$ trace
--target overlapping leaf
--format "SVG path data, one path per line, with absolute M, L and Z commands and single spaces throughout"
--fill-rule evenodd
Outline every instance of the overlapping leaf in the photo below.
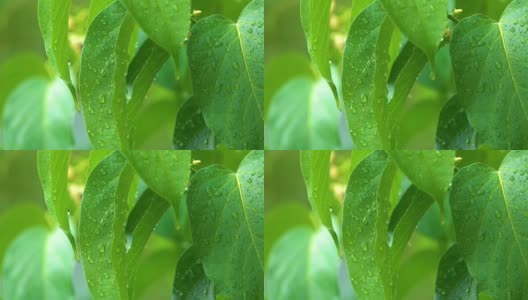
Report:
M 458 299 L 477 300 L 479 293 L 476 280 L 472 278 L 462 257 L 460 256 L 459 251 L 456 245 L 454 245 L 445 253 L 438 267 L 438 271 L 436 283 L 436 295 L 435 299 L 442 300 L 454 300 Z
M 173 284 L 173 299 L 176 300 L 195 299 L 214 300 L 215 296 L 214 285 L 206 276 L 204 272 L 203 267 L 194 247 L 190 247 L 179 260 Z
M 173 139 L 175 149 L 180 150 L 186 149 L 187 150 L 215 150 L 215 137 L 205 123 L 203 116 L 198 103 L 195 98 L 189 98 L 180 109 L 177 116 Z
M 445 105 L 440 113 L 436 136 L 437 148 L 444 150 L 449 149 L 468 150 L 475 149 L 477 144 L 477 134 L 469 122 L 463 106 L 463 98 L 454 95 Z

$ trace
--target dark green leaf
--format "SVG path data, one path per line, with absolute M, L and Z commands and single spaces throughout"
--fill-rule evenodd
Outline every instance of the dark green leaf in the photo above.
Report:
M 134 22 L 120 1 L 116 1 L 104 9 L 94 20 L 89 27 L 82 53 L 80 75 L 80 93 L 83 109 L 83 114 L 90 140 L 95 149 L 119 149 L 128 147 L 125 109 L 126 101 L 126 85 L 125 76 L 128 64 L 128 47 L 134 26 Z
M 44 196 L 48 210 L 60 227 L 66 234 L 75 250 L 76 246 L 69 223 L 69 216 L 75 212 L 76 207 L 71 198 L 68 191 L 68 170 L 71 151 L 38 151 L 38 171 L 40 179 L 44 192 Z
M 488 292 L 497 299 L 523 299 L 528 297 L 528 236 L 527 218 L 528 212 L 528 204 L 526 200 L 528 195 L 528 153 L 523 151 L 512 151 L 504 159 L 498 171 L 481 163 L 473 164 L 460 170 L 454 178 L 451 189 L 450 200 L 458 247 L 460 254 L 464 259 L 471 274 L 479 283 L 480 287 Z
M 215 137 L 205 123 L 199 104 L 194 97 L 192 97 L 186 101 L 180 109 L 177 116 L 173 140 L 175 150 L 215 150 Z
M 204 272 L 203 267 L 195 249 L 191 246 L 183 255 L 179 260 L 173 284 L 173 300 L 199 299 L 208 300 L 214 300 L 215 296 L 214 285 L 206 276 Z
M 206 123 L 220 141 L 229 149 L 263 149 L 263 134 L 264 112 L 263 102 L 264 78 L 264 0 L 253 0 L 244 10 L 236 24 L 220 15 L 215 15 L 202 19 L 193 27 L 188 47 L 188 51 L 194 90 L 196 99 L 200 104 Z
M 326 82 L 322 81 L 316 82 L 307 77 L 299 77 L 292 80 L 282 87 L 273 98 L 267 119 L 267 148 L 277 150 L 324 149 L 339 149 L 341 145 L 339 134 L 339 112 L 335 105 L 332 94 Z
M 128 299 L 128 283 L 127 262 L 125 254 L 126 248 L 125 226 L 127 221 L 128 205 L 127 200 L 134 173 L 131 167 L 127 164 L 126 160 L 120 152 L 116 151 L 99 163 L 90 174 L 83 195 L 81 206 L 79 233 L 80 250 L 85 274 L 91 292 L 95 299 Z
M 479 299 L 478 294 L 477 281 L 473 278 L 471 276 L 463 259 L 460 255 L 457 246 L 453 245 L 443 256 L 439 266 L 436 282 L 436 294 L 435 299 L 440 300 L 456 300 L 460 299 L 471 300 L 475 300 Z
M 128 151 L 126 155 L 130 163 L 139 175 L 152 190 L 165 199 L 175 207 L 178 207 L 180 201 L 189 181 L 191 161 L 191 151 L 170 151 L 166 150 L 154 151 L 138 151 Z
M 187 197 L 187 201 L 194 244 L 208 278 L 214 282 L 217 295 L 223 294 L 229 299 L 263 299 L 263 260 L 264 226 L 264 151 L 254 151 L 246 156 L 235 173 L 219 165 L 214 165 L 201 169 L 192 177 Z
M 266 277 L 266 295 L 267 299 L 286 300 L 324 299 L 333 300 L 339 300 L 338 276 L 339 258 L 332 238 L 323 227 L 315 233 L 311 228 L 303 227 L 298 227 L 286 233 L 273 247 L 267 268 Z
M 159 45 L 176 57 L 179 49 L 183 44 L 187 37 L 189 30 L 191 19 L 191 0 L 151 0 L 147 1 L 141 0 L 121 0 L 138 23 L 148 36 Z
M 528 30 L 528 2 L 521 0 L 515 0 L 505 10 L 499 23 L 484 15 L 478 15 L 466 18 L 456 26 L 452 37 L 451 52 L 459 98 L 464 100 L 464 106 L 470 123 L 478 133 L 480 144 L 485 144 L 492 148 L 501 149 L 524 149 L 528 147 L 528 113 L 528 89 L 526 83 L 526 70 L 528 66 L 528 53 L 526 49 L 526 45 Z
M 346 44 L 343 63 L 344 67 L 342 82 L 345 110 L 349 128 L 356 147 L 360 149 L 381 149 L 387 138 L 382 131 L 385 120 L 383 116 L 387 100 L 388 61 L 389 57 L 388 52 L 393 30 L 393 25 L 379 2 L 375 2 L 371 5 L 356 18 L 350 29 Z
M 388 229 L 390 209 L 390 188 L 396 169 L 385 152 L 381 151 L 375 151 L 370 154 L 354 169 L 347 186 L 343 211 L 343 247 L 348 271 L 354 288 L 358 295 L 364 299 L 392 299 L 394 294 L 393 269 L 389 255 L 389 238 Z
M 380 0 L 389 15 L 395 24 L 408 39 L 425 53 L 431 62 L 434 62 L 435 55 L 441 40 L 442 40 L 447 23 L 447 0 L 430 1 L 426 0 Z
M 73 100 L 71 94 L 65 84 L 59 78 L 50 83 L 48 80 L 35 78 L 27 81 L 20 85 L 10 96 L 5 106 L 2 125 L 3 134 L 2 136 L 5 149 L 19 150 L 40 149 L 71 149 L 74 144 L 72 131 L 72 127 L 75 109 Z M 35 101 L 28 101 L 30 99 Z
M 467 115 L 463 107 L 463 98 L 454 95 L 445 105 L 440 113 L 436 137 L 437 148 L 442 150 L 451 149 L 469 150 L 477 148 L 476 141 L 477 137 L 475 132 L 468 120 Z
M 74 300 L 74 295 L 72 279 L 73 267 L 75 261 L 72 249 L 68 240 L 61 230 L 50 231 L 46 228 L 38 226 L 28 230 L 18 236 L 8 249 L 5 258 L 2 273 L 2 286 L 4 299 L 17 300 L 37 299 L 48 300 L 57 299 Z

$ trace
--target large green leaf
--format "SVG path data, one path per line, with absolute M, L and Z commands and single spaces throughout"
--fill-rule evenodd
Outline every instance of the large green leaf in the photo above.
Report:
M 528 113 L 528 86 L 526 82 L 526 70 L 528 66 L 528 53 L 526 49 L 526 45 L 528 30 L 528 2 L 521 0 L 515 0 L 505 10 L 499 23 L 486 16 L 478 15 L 466 18 L 455 27 L 451 45 L 451 53 L 459 97 L 463 100 L 470 124 L 478 131 L 480 144 L 486 144 L 492 148 L 503 149 L 524 149 L 528 147 Z
M 315 82 L 306 76 L 293 79 L 282 87 L 273 98 L 267 119 L 266 148 L 276 150 L 325 149 L 339 149 L 341 145 L 339 134 L 339 112 L 335 105 L 332 94 L 326 83 L 322 81 Z
M 71 49 L 68 37 L 69 21 L 69 16 L 71 0 L 38 0 L 38 17 L 40 29 L 44 40 L 45 49 L 50 63 L 57 71 L 59 75 L 66 83 L 75 100 L 77 95 L 70 76 L 70 64 L 74 62 L 73 50 Z M 77 105 L 80 109 L 80 103 L 77 102 Z
M 390 152 L 391 157 L 395 160 L 398 166 L 403 172 L 418 188 L 431 195 L 437 201 L 441 203 L 446 196 L 453 177 L 455 158 L 455 151 L 415 151 L 398 150 Z
M 68 170 L 71 151 L 38 151 L 38 171 L 41 183 L 43 188 L 45 201 L 49 212 L 54 218 L 60 227 L 67 235 L 74 249 L 76 248 L 74 238 L 69 223 L 69 216 L 75 212 L 76 208 L 69 194 L 67 186 L 68 180 Z
M 332 238 L 324 228 L 316 232 L 306 227 L 298 227 L 287 232 L 273 247 L 266 270 L 266 295 L 267 299 L 286 300 L 324 299 L 333 300 L 338 300 L 340 295 L 338 284 L 338 269 L 340 260 L 333 242 Z
M 330 86 L 335 97 L 337 97 L 337 90 L 335 85 L 332 80 L 329 58 L 330 46 L 330 17 L 332 0 L 301 0 L 300 5 L 301 22 L 307 41 L 308 51 L 312 60 L 319 70 L 321 74 L 326 80 Z
M 464 110 L 463 101 L 460 96 L 455 96 L 446 103 L 441 112 L 439 118 L 436 136 L 436 141 L 438 149 L 445 150 L 450 149 L 465 150 L 476 149 L 477 133 L 471 126 L 468 120 L 466 111 Z
M 444 254 L 438 268 L 435 293 L 436 293 L 435 299 L 442 300 L 455 300 L 459 299 L 474 300 L 479 299 L 478 294 L 477 281 L 473 278 L 471 276 L 463 259 L 460 255 L 456 243 Z
M 362 13 L 365 8 L 372 4 L 375 0 L 352 0 L 351 16 L 351 20 L 354 21 L 357 17 L 358 15 Z
M 97 15 L 113 2 L 116 0 L 91 0 L 90 2 L 88 19 L 87 24 L 90 25 Z
M 197 252 L 202 261 L 206 275 L 214 282 L 217 295 L 223 294 L 230 299 L 263 299 L 263 263 L 264 223 L 264 151 L 253 151 L 248 154 L 241 163 L 236 173 L 218 165 L 214 165 L 201 169 L 192 177 L 187 197 L 187 201 L 194 244 Z
M 79 242 L 82 261 L 89 288 L 95 299 L 128 299 L 128 292 L 127 288 L 128 276 L 127 271 L 125 226 L 127 221 L 128 206 L 127 199 L 133 176 L 133 171 L 120 152 L 116 151 L 99 163 L 90 174 L 83 195 L 81 206 L 79 230 Z
M 57 230 L 50 232 L 47 228 L 38 226 L 25 231 L 15 239 L 8 249 L 4 261 L 2 273 L 2 295 L 5 299 L 16 300 L 37 299 L 48 300 L 57 299 L 74 300 L 74 293 L 72 279 L 75 259 L 68 240 L 61 230 Z
M 2 136 L 3 140 L 3 145 L 5 149 L 19 150 L 40 149 L 71 149 L 74 145 L 72 129 L 75 109 L 73 100 L 71 94 L 65 84 L 58 77 L 53 83 L 47 80 L 34 78 L 22 83 L 10 96 L 4 109 L 2 126 L 3 132 Z
M 429 0 L 380 0 L 392 20 L 405 36 L 415 45 L 425 52 L 431 62 L 434 62 L 434 58 L 440 43 L 443 37 L 445 29 L 447 25 L 447 0 L 427 1 Z
M 141 0 L 120 0 L 127 8 L 141 27 L 149 37 L 159 45 L 176 57 L 179 49 L 182 46 L 188 35 L 191 21 L 191 0 L 151 0 L 147 1 Z
M 175 207 L 179 207 L 179 203 L 188 184 L 190 174 L 191 158 L 191 151 L 171 151 L 167 150 L 153 151 L 144 151 L 137 150 L 125 152 L 130 163 L 147 185 L 159 195 L 171 203 Z
M 199 104 L 194 97 L 192 97 L 186 101 L 180 109 L 177 116 L 173 139 L 174 148 L 177 150 L 215 150 L 215 137 L 205 123 Z
M 264 97 L 264 0 L 253 0 L 244 10 L 241 14 L 238 22 L 234 23 L 225 17 L 218 15 L 211 16 L 201 20 L 193 27 L 188 46 L 188 54 L 196 100 L 199 101 L 206 124 L 226 147 L 230 149 L 263 149 Z
M 389 255 L 389 237 L 388 230 L 390 207 L 390 191 L 392 182 L 396 169 L 386 153 L 382 151 L 375 151 L 365 158 L 353 171 L 347 186 L 343 211 L 343 247 L 348 271 L 355 290 L 362 299 L 392 299 L 394 294 L 393 269 Z
M 389 57 L 388 52 L 393 30 L 393 25 L 379 2 L 375 2 L 356 18 L 350 29 L 346 44 L 343 63 L 344 67 L 342 82 L 345 111 L 351 135 L 356 147 L 360 149 L 381 149 L 387 138 L 382 131 L 385 121 L 383 116 L 387 100 L 388 61 Z
M 450 200 L 458 247 L 472 276 L 479 282 L 479 286 L 486 290 L 497 299 L 525 299 L 528 295 L 528 232 L 528 204 L 526 200 L 528 195 L 528 153 L 523 151 L 512 151 L 504 159 L 498 171 L 481 163 L 473 164 L 460 170 L 454 178 L 451 189 Z
M 330 169 L 331 151 L 325 150 L 327 151 L 301 151 L 300 158 L 300 164 L 302 173 L 306 186 L 309 201 L 313 209 L 320 218 L 322 222 L 335 237 L 335 233 L 333 229 L 330 208 L 330 200 L 331 196 L 330 189 Z
M 215 298 L 214 285 L 205 275 L 201 262 L 194 248 L 190 247 L 183 255 L 178 262 L 174 279 L 173 288 L 173 300 L 199 299 L 208 300 L 214 300 Z
M 128 65 L 128 47 L 134 24 L 133 19 L 127 14 L 127 10 L 118 0 L 104 9 L 94 20 L 89 27 L 82 53 L 80 73 L 80 93 L 83 109 L 83 114 L 89 137 L 93 147 L 99 149 L 119 149 L 128 147 L 125 106 L 126 102 L 126 84 L 125 77 Z

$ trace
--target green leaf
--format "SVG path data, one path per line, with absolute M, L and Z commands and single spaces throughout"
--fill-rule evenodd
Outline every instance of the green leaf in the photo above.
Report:
M 217 295 L 223 294 L 230 299 L 263 299 L 263 261 L 264 227 L 264 151 L 253 151 L 248 154 L 241 163 L 236 173 L 218 165 L 214 165 L 201 169 L 192 177 L 187 197 L 187 201 L 194 244 L 201 260 L 206 274 L 215 284 L 215 291 Z
M 455 151 L 411 151 L 399 150 L 397 151 L 390 151 L 390 154 L 404 174 L 420 189 L 433 197 L 437 202 L 442 203 L 447 194 L 453 177 L 455 158 Z
M 38 171 L 41 183 L 43 188 L 45 201 L 49 212 L 53 217 L 60 227 L 66 234 L 72 245 L 75 253 L 76 245 L 69 223 L 69 216 L 75 212 L 76 207 L 71 198 L 68 191 L 68 170 L 71 151 L 38 151 Z
M 195 249 L 191 246 L 183 255 L 178 262 L 174 279 L 173 288 L 173 300 L 197 299 L 210 300 L 215 300 L 214 284 L 207 277 L 204 272 L 203 267 Z
M 2 280 L 3 298 L 13 300 L 39 299 L 48 300 L 57 299 L 74 300 L 74 293 L 72 280 L 74 261 L 74 255 L 68 240 L 61 230 L 49 231 L 44 227 L 37 226 L 25 231 L 15 239 L 8 249 L 5 258 L 2 273 Z
M 478 294 L 477 281 L 473 278 L 471 276 L 463 259 L 460 255 L 457 245 L 453 245 L 443 256 L 438 269 L 437 279 L 436 280 L 435 299 L 442 300 L 454 300 L 458 299 L 475 300 L 479 299 Z
M 381 130 L 385 121 L 383 116 L 387 100 L 388 61 L 389 57 L 388 52 L 394 27 L 384 10 L 379 2 L 375 2 L 356 18 L 350 29 L 346 44 L 343 63 L 344 67 L 342 82 L 345 111 L 351 135 L 356 147 L 360 149 L 380 149 L 387 138 Z
M 352 22 L 356 19 L 358 15 L 364 11 L 368 6 L 372 4 L 375 0 L 352 0 L 352 6 L 351 11 L 352 9 L 351 16 L 351 20 Z
M 426 0 L 380 0 L 389 15 L 394 23 L 409 40 L 424 52 L 434 65 L 434 59 L 439 45 L 444 35 L 444 31 L 447 25 L 447 0 L 430 1 Z
M 131 164 L 139 175 L 151 189 L 170 203 L 175 207 L 179 207 L 179 203 L 186 188 L 189 180 L 191 161 L 191 151 L 170 151 L 166 150 L 154 151 L 138 151 L 129 151 L 125 154 Z
M 466 18 L 455 27 L 451 44 L 451 53 L 459 97 L 464 100 L 464 106 L 470 123 L 479 134 L 479 144 L 487 144 L 490 148 L 503 149 L 524 149 L 528 147 L 528 136 L 524 133 L 528 131 L 528 91 L 525 78 L 528 61 L 528 54 L 525 43 L 528 32 L 528 2 L 520 0 L 514 0 L 505 10 L 499 23 L 486 16 L 478 15 Z
M 527 192 L 528 180 L 527 174 L 528 160 L 528 153 L 521 151 L 512 151 L 504 159 L 498 171 L 481 163 L 473 164 L 460 170 L 454 178 L 451 189 L 450 200 L 458 247 L 461 255 L 464 259 L 471 274 L 479 283 L 479 287 L 488 292 L 497 299 L 522 299 L 528 296 L 528 236 L 527 216 L 528 212 Z
M 149 37 L 157 44 L 176 57 L 179 49 L 182 46 L 188 35 L 191 21 L 191 0 L 152 0 L 148 1 L 140 0 L 120 0 L 127 8 L 137 22 Z
M 206 124 L 202 113 L 199 104 L 194 97 L 192 97 L 186 101 L 180 109 L 177 116 L 173 140 L 174 148 L 177 150 L 214 150 L 216 142 L 213 134 Z
M 273 98 L 267 119 L 267 148 L 277 150 L 324 149 L 337 149 L 341 147 L 339 132 L 339 112 L 334 103 L 332 93 L 324 81 L 315 82 L 307 77 L 297 77 L 282 87 Z
M 431 196 L 417 188 L 415 185 L 411 185 L 401 198 L 391 215 L 389 226 L 389 231 L 392 235 L 391 250 L 391 254 L 392 262 L 394 265 L 398 263 L 400 258 L 417 226 L 419 222 L 434 202 L 434 200 Z
M 84 119 L 92 146 L 96 149 L 119 149 L 128 147 L 125 109 L 126 101 L 126 84 L 125 79 L 128 63 L 128 47 L 134 26 L 134 21 L 127 13 L 127 11 L 119 1 L 115 2 L 103 10 L 94 20 L 89 27 L 82 53 L 80 72 L 80 95 L 82 102 Z
M 315 233 L 311 228 L 303 227 L 298 227 L 286 233 L 273 247 L 266 272 L 266 298 L 280 300 L 286 299 L 291 300 L 318 299 L 339 300 L 338 271 L 340 260 L 333 242 L 332 238 L 323 227 Z
M 88 19 L 87 24 L 90 25 L 97 15 L 113 2 L 115 1 L 113 0 L 91 0 L 90 2 Z
M 331 151 L 301 151 L 300 158 L 300 164 L 307 191 L 309 201 L 312 207 L 323 223 L 334 237 L 335 233 L 333 229 L 330 208 L 330 171 Z
M 458 96 L 453 96 L 445 105 L 440 113 L 436 136 L 436 141 L 438 149 L 444 150 L 448 149 L 467 150 L 478 148 L 476 144 L 477 134 L 469 122 L 463 106 L 463 99 Z
M 308 51 L 312 60 L 319 70 L 321 74 L 326 80 L 330 86 L 333 93 L 336 98 L 337 103 L 339 106 L 339 102 L 337 99 L 337 89 L 332 80 L 329 58 L 330 46 L 330 17 L 332 0 L 301 0 L 300 5 L 301 22 L 307 41 Z
M 216 15 L 204 18 L 194 25 L 192 31 L 188 46 L 188 53 L 196 101 L 199 101 L 206 124 L 213 132 L 216 137 L 229 149 L 263 149 L 264 97 L 264 0 L 253 0 L 242 12 L 237 24 L 220 15 Z
M 38 0 L 38 17 L 39 25 L 44 41 L 45 49 L 50 63 L 57 71 L 60 77 L 64 80 L 70 91 L 74 99 L 76 99 L 77 94 L 70 76 L 70 64 L 74 62 L 73 50 L 71 49 L 68 37 L 69 21 L 69 16 L 71 0 Z M 80 103 L 76 101 L 76 106 L 80 109 Z
M 89 161 L 88 170 L 88 174 L 90 174 L 97 165 L 105 158 L 110 155 L 113 151 L 111 150 L 92 150 L 91 152 L 90 150 Z
M 128 299 L 127 283 L 128 277 L 125 252 L 126 248 L 125 228 L 128 210 L 128 194 L 134 174 L 132 168 L 127 164 L 126 160 L 120 152 L 116 151 L 99 163 L 90 174 L 84 191 L 81 206 L 79 232 L 79 242 L 83 266 L 89 288 L 95 299 Z
M 35 78 L 22 83 L 10 96 L 6 104 L 3 114 L 2 130 L 3 132 L 3 145 L 5 149 L 18 150 L 41 149 L 70 149 L 74 146 L 72 128 L 75 110 L 74 103 L 71 94 L 66 86 L 60 79 L 50 82 L 44 79 Z M 35 101 L 27 101 L 31 99 Z
M 129 119 L 133 119 L 137 113 L 153 81 L 160 70 L 167 61 L 170 55 L 162 48 L 156 45 L 152 40 L 148 39 L 142 43 L 130 64 L 128 69 L 126 81 L 128 89 L 132 91 L 127 104 L 127 116 Z
M 375 151 L 370 154 L 354 169 L 348 183 L 344 202 L 342 231 L 343 235 L 343 247 L 347 266 L 354 289 L 364 299 L 392 299 L 394 294 L 393 269 L 389 255 L 389 239 L 388 228 L 390 209 L 390 189 L 396 169 L 386 153 L 382 151 Z

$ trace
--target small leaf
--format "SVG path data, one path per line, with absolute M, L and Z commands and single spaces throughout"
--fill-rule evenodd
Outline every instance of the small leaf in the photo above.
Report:
M 345 49 L 343 62 L 344 68 L 342 82 L 345 111 L 351 135 L 357 149 L 381 149 L 388 137 L 382 132 L 385 120 L 384 111 L 387 103 L 388 53 L 393 31 L 393 25 L 379 2 L 375 2 L 358 16 L 350 28 Z
M 286 300 L 322 299 L 339 300 L 338 271 L 340 261 L 332 238 L 324 228 L 314 232 L 311 228 L 303 227 L 298 227 L 286 233 L 276 244 L 272 250 L 266 270 L 266 295 L 267 299 Z
M 66 234 L 72 245 L 75 253 L 76 245 L 69 223 L 69 216 L 75 212 L 76 207 L 71 198 L 68 191 L 68 170 L 71 151 L 38 151 L 38 171 L 41 183 L 43 188 L 45 201 L 49 212 L 53 217 L 60 227 Z
M 390 207 L 390 188 L 396 169 L 386 153 L 382 151 L 375 151 L 368 155 L 353 171 L 347 186 L 343 211 L 343 247 L 347 266 L 354 289 L 364 299 L 392 299 L 394 295 L 393 270 L 389 254 L 389 237 L 388 230 Z
M 264 151 L 253 151 L 248 154 L 241 163 L 236 173 L 218 165 L 212 165 L 200 170 L 192 177 L 187 197 L 187 202 L 194 245 L 203 265 L 206 275 L 215 283 L 215 290 L 217 294 L 223 294 L 230 299 L 263 299 L 263 261 L 264 227 Z
M 15 239 L 6 252 L 2 273 L 2 296 L 11 300 L 42 299 L 46 300 L 57 299 L 74 300 L 74 293 L 72 280 L 74 261 L 74 255 L 68 240 L 61 230 L 49 231 L 45 227 L 37 226 L 25 231 Z
M 333 96 L 326 82 L 322 80 L 317 82 L 307 77 L 297 77 L 285 84 L 273 98 L 267 119 L 267 148 L 276 150 L 327 149 L 339 149 L 341 145 L 339 134 L 339 112 L 334 103 Z
M 116 151 L 99 163 L 90 174 L 82 197 L 79 230 L 79 239 L 82 262 L 89 289 L 95 299 L 128 299 L 127 283 L 128 277 L 125 252 L 126 248 L 125 227 L 127 219 L 128 205 L 127 200 L 134 173 L 131 167 L 127 164 L 126 160 L 120 152 Z
M 214 286 L 213 282 L 208 279 L 205 274 L 202 265 L 194 247 L 190 247 L 181 257 L 178 262 L 174 279 L 173 288 L 173 300 L 201 299 L 206 300 L 215 300 L 215 295 Z
M 528 145 L 528 91 L 526 83 L 526 69 L 528 65 L 528 53 L 526 49 L 526 37 L 528 33 L 528 2 L 521 0 L 513 0 L 505 10 L 499 22 L 482 15 L 476 15 L 464 19 L 455 27 L 450 48 L 459 98 L 464 100 L 464 107 L 470 123 L 478 133 L 480 144 L 485 144 L 494 149 L 526 149 Z
M 453 179 L 450 197 L 450 201 L 459 252 L 464 259 L 471 274 L 478 282 L 480 288 L 487 291 L 496 299 L 525 299 L 528 295 L 528 235 L 528 223 L 526 217 L 528 213 L 527 191 L 528 181 L 528 153 L 521 151 L 512 151 L 504 159 L 498 171 L 490 167 L 480 163 L 473 164 L 461 169 Z
M 60 77 L 64 80 L 70 91 L 74 100 L 78 97 L 70 76 L 70 64 L 73 63 L 73 50 L 71 49 L 68 37 L 69 21 L 69 16 L 71 0 L 38 0 L 38 17 L 40 29 L 44 40 L 45 49 L 50 63 L 57 71 Z M 80 109 L 80 103 L 76 101 L 76 106 Z
M 455 151 L 414 151 L 399 150 L 395 151 L 390 151 L 390 155 L 396 162 L 398 166 L 411 181 L 415 185 L 420 189 L 433 197 L 437 202 L 442 203 L 446 196 L 453 177 L 455 155 Z
M 453 96 L 444 106 L 440 114 L 439 119 L 436 136 L 436 141 L 438 149 L 444 150 L 448 149 L 469 150 L 477 148 L 477 135 L 475 130 L 471 126 L 468 120 L 467 114 L 463 107 L 463 99 L 458 96 Z
M 188 50 L 195 99 L 199 102 L 206 124 L 213 132 L 216 137 L 229 149 L 263 149 L 264 106 L 264 0 L 254 0 L 248 4 L 241 14 L 239 20 L 235 23 L 220 15 L 214 15 L 202 19 L 193 26 L 192 33 L 189 41 Z
M 440 300 L 455 300 L 459 299 L 474 300 L 479 299 L 479 293 L 476 280 L 472 278 L 463 259 L 460 255 L 456 244 L 449 248 L 440 261 L 436 282 L 435 299 Z
M 430 1 L 426 0 L 380 0 L 389 15 L 395 24 L 408 39 L 425 53 L 431 62 L 434 63 L 434 59 L 439 45 L 443 37 L 445 29 L 447 25 L 447 0 Z
M 96 149 L 119 149 L 128 147 L 125 109 L 126 101 L 126 87 L 125 76 L 127 72 L 128 60 L 128 47 L 134 26 L 134 22 L 120 1 L 116 1 L 99 13 L 89 27 L 82 53 L 80 72 L 80 95 L 82 102 L 84 119 L 92 146 Z
M 191 0 L 151 0 L 147 1 L 141 0 L 120 0 L 127 8 L 137 22 L 149 37 L 159 45 L 175 57 L 179 49 L 183 44 L 187 37 L 189 31 L 191 19 Z
M 174 148 L 177 150 L 214 150 L 216 142 L 213 134 L 206 124 L 198 103 L 195 98 L 192 97 L 186 101 L 180 109 L 177 116 L 173 140 Z
M 75 110 L 73 99 L 65 84 L 58 78 L 53 82 L 43 79 L 35 78 L 22 83 L 9 97 L 3 113 L 2 131 L 3 147 L 8 150 L 53 149 L 72 149 L 74 144 L 72 129 Z
M 186 188 L 189 180 L 191 161 L 191 151 L 170 151 L 166 150 L 154 151 L 142 151 L 136 150 L 126 152 L 125 154 L 130 163 L 139 175 L 151 189 L 170 203 L 175 207 L 179 207 L 179 203 Z

